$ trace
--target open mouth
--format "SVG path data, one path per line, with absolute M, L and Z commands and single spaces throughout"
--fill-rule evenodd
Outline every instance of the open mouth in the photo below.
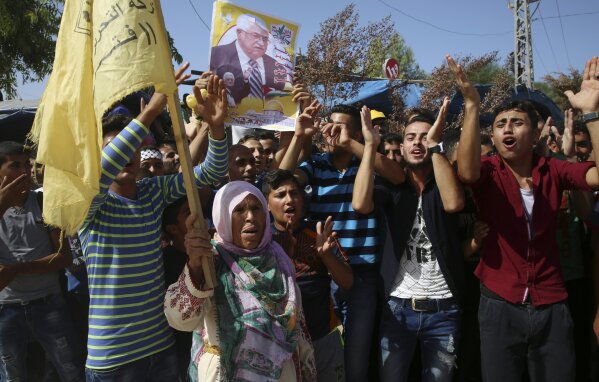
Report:
M 410 153 L 412 156 L 417 158 L 424 157 L 425 155 L 425 151 L 421 149 L 418 148 L 413 150 Z
M 514 148 L 516 144 L 516 139 L 512 137 L 505 137 L 502 142 L 505 148 L 510 149 Z
M 253 225 L 251 225 L 244 227 L 241 232 L 243 233 L 241 234 L 252 235 L 256 234 L 258 233 L 258 229 L 257 227 Z
M 285 217 L 288 219 L 293 218 L 296 216 L 296 208 L 294 207 L 289 207 L 284 210 Z

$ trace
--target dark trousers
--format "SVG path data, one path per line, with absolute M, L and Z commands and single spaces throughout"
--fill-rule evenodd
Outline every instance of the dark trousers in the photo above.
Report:
M 483 379 L 488 382 L 521 381 L 526 369 L 531 382 L 566 382 L 575 380 L 575 361 L 573 337 L 573 323 L 567 304 L 563 302 L 537 307 L 527 304 L 513 304 L 501 299 L 487 296 L 483 293 L 480 298 L 479 317 Z
M 177 356 L 175 347 L 173 346 L 163 351 L 126 364 L 107 369 L 93 369 L 85 368 L 86 382 L 175 382 L 179 381 Z

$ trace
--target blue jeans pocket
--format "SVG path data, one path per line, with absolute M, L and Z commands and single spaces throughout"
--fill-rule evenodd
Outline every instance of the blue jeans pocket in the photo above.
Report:
M 389 298 L 387 302 L 389 309 L 393 316 L 397 317 L 401 314 L 404 309 L 404 304 L 396 299 L 394 298 Z

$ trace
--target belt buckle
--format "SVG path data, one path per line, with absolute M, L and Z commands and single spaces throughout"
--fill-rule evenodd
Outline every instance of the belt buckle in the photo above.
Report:
M 411 298 L 411 302 L 412 310 L 416 312 L 425 312 L 428 310 L 426 309 L 417 308 L 416 305 L 418 301 L 424 301 L 428 299 L 424 298 L 413 298 L 415 297 Z

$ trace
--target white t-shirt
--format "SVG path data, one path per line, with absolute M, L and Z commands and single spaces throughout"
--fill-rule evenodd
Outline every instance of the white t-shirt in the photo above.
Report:
M 398 298 L 424 297 L 434 299 L 452 297 L 452 294 L 443 275 L 435 255 L 431 252 L 432 246 L 427 231 L 426 225 L 423 217 L 422 204 L 422 196 L 419 197 L 417 211 L 410 234 L 406 244 L 405 251 L 401 259 L 399 269 L 392 290 L 391 295 Z
M 532 214 L 534 202 L 534 194 L 533 190 L 527 190 L 520 188 L 520 192 L 524 209 L 526 215 L 529 239 L 530 239 L 533 232 L 533 227 Z

